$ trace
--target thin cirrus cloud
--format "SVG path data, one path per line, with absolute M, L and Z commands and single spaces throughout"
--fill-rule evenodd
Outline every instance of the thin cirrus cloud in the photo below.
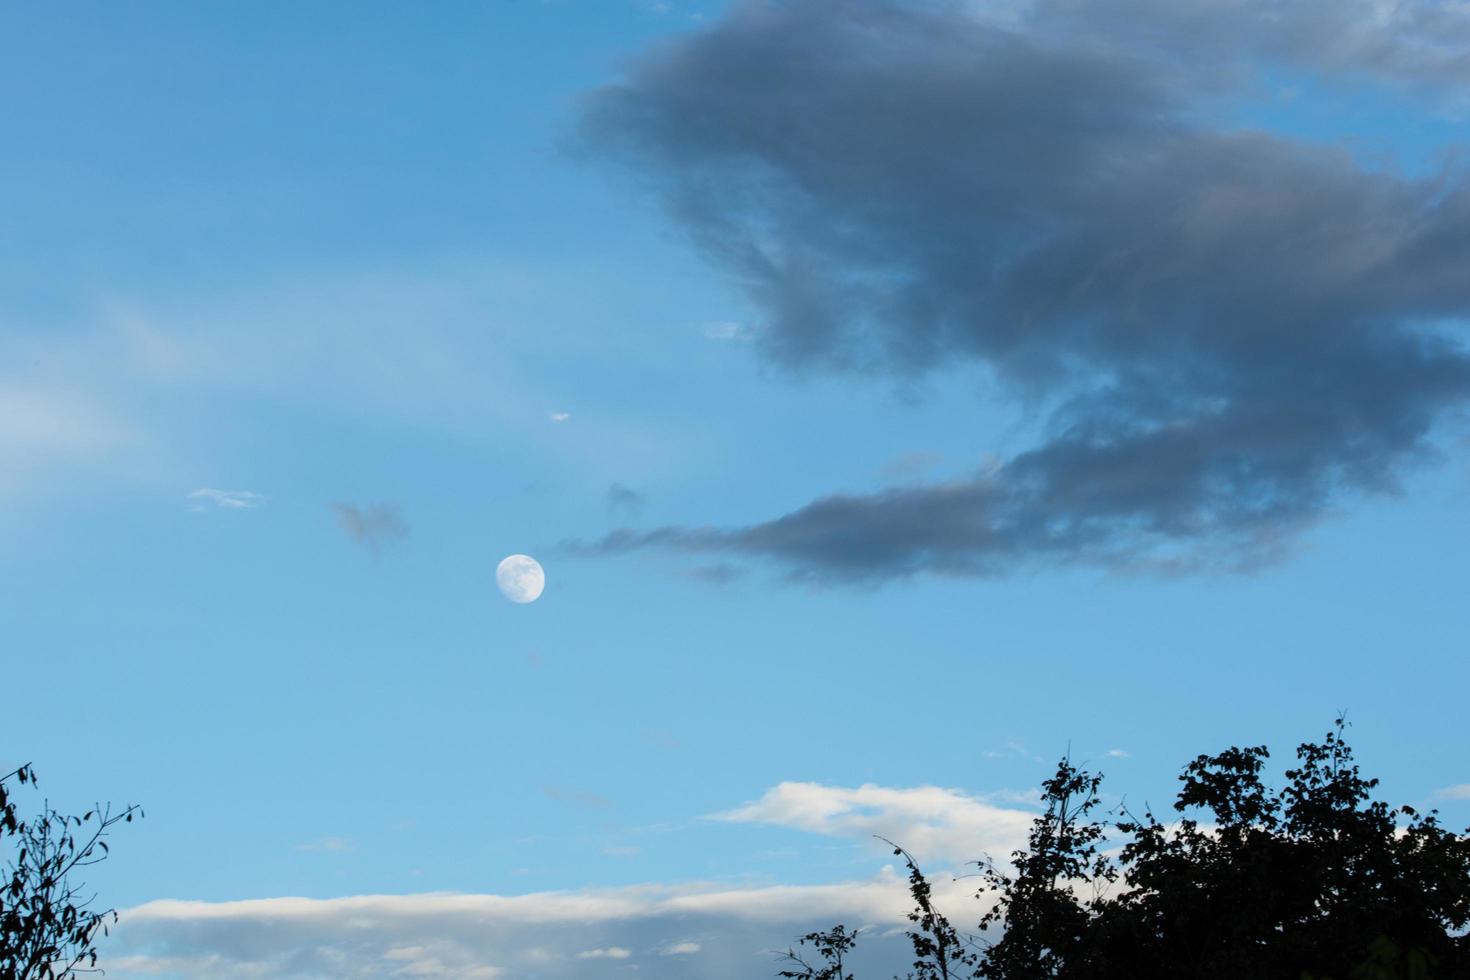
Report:
M 141 440 L 138 432 L 119 420 L 115 409 L 93 399 L 82 386 L 46 385 L 14 383 L 0 377 L 0 447 L 12 461 L 11 466 L 28 460 L 73 457 L 88 458 L 128 448 Z
M 187 498 L 191 510 L 200 511 L 209 509 L 236 510 L 254 509 L 265 503 L 269 499 L 264 495 L 253 491 L 235 490 L 224 490 L 212 488 L 201 488 L 188 493 Z
M 409 529 L 400 507 L 394 503 L 376 503 L 362 506 L 341 502 L 333 502 L 330 506 L 337 518 L 339 526 L 352 540 L 367 547 L 374 555 L 379 555 L 384 544 L 407 537 Z
M 1288 9 L 1255 0 L 1229 5 L 1120 0 L 1081 5 L 1035 0 L 987 20 L 966 4 L 748 2 L 709 28 L 651 50 L 621 79 L 586 95 L 578 136 L 586 148 L 633 164 L 654 184 L 695 247 L 740 285 L 764 318 L 756 342 L 766 360 L 794 371 L 913 376 L 958 364 L 976 365 L 992 385 L 1046 412 L 1040 441 L 1010 458 L 955 479 L 867 493 L 834 493 L 772 519 L 736 526 L 671 526 L 567 543 L 572 554 L 614 555 L 651 547 L 774 564 L 799 580 L 879 583 L 922 573 L 990 577 L 1041 564 L 1185 572 L 1256 569 L 1290 554 L 1299 537 L 1344 500 L 1395 491 L 1415 465 L 1434 458 L 1439 427 L 1470 400 L 1470 364 L 1459 329 L 1470 308 L 1470 186 L 1464 165 L 1421 176 L 1362 163 L 1345 149 L 1232 124 L 1271 71 L 1317 71 L 1325 84 L 1371 81 L 1434 109 L 1461 92 L 1469 71 L 1434 38 L 1470 36 L 1470 12 L 1446 6 L 1306 2 Z
M 151 457 L 157 448 L 149 434 L 125 418 L 126 414 L 111 399 L 99 399 L 94 385 L 81 378 L 70 383 L 53 382 L 46 384 L 19 382 L 0 376 L 0 456 L 6 463 L 0 470 L 0 497 L 33 493 L 46 474 L 56 477 L 88 472 L 94 476 L 114 469 L 119 461 Z M 12 363 L 24 363 L 37 356 L 30 344 L 0 343 L 0 356 Z
M 751 339 L 751 331 L 741 323 L 732 321 L 718 321 L 705 324 L 702 332 L 706 339 L 725 342 Z

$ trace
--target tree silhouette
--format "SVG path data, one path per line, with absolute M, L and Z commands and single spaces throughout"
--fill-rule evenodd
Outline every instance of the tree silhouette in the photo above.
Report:
M 1033 824 L 1026 850 L 1013 853 L 1011 875 L 987 861 L 981 864 L 985 888 L 996 900 L 979 920 L 982 933 L 1004 923 L 1004 938 L 988 946 L 974 975 L 987 978 L 1060 977 L 1066 967 L 1087 957 L 1092 909 L 1105 900 L 1106 888 L 1118 879 L 1118 871 L 1098 847 L 1106 837 L 1106 827 L 1092 815 L 1099 805 L 1098 791 L 1103 777 L 1078 769 L 1065 757 L 1054 775 L 1042 785 L 1045 812 Z M 1078 895 L 1084 885 L 1092 890 L 1091 900 L 1085 903 Z
M 27 764 L 0 778 L 0 846 L 5 850 L 8 878 L 0 895 L 0 978 L 7 980 L 63 980 L 84 972 L 97 972 L 95 940 L 117 919 L 115 910 L 93 911 L 89 907 L 96 897 L 87 895 L 85 885 L 75 880 L 76 871 L 104 860 L 109 848 L 105 839 L 115 825 L 142 815 L 141 808 L 131 805 L 114 815 L 109 806 L 98 806 L 81 816 L 62 814 L 44 803 L 41 815 L 22 821 L 10 796 L 12 785 L 36 785 L 35 771 Z
M 787 969 L 779 972 L 777 976 L 791 980 L 853 980 L 852 974 L 844 972 L 844 959 L 856 944 L 856 939 L 861 930 L 848 931 L 844 926 L 839 925 L 828 931 L 808 933 L 797 941 L 799 946 L 812 946 L 823 961 L 823 965 L 817 966 L 810 963 L 794 948 L 789 948 L 782 957 L 792 965 Z
M 1035 820 L 1026 848 L 1013 853 L 1007 869 L 982 861 L 979 897 L 993 900 L 978 922 L 981 936 L 962 936 L 933 907 L 928 883 L 908 852 L 895 848 L 908 864 L 918 930 L 910 933 L 918 959 L 910 978 L 928 980 L 966 975 L 987 980 L 1242 980 L 1425 980 L 1470 978 L 1470 834 L 1446 831 L 1435 812 L 1390 806 L 1371 797 L 1378 780 L 1363 778 L 1344 737 L 1346 723 L 1341 717 L 1322 741 L 1301 744 L 1281 790 L 1268 787 L 1261 778 L 1269 753 L 1262 745 L 1194 758 L 1182 771 L 1173 824 L 1122 808 L 1112 826 L 1098 819 L 1100 776 L 1076 767 L 1065 757 L 1042 789 L 1046 811 Z M 1121 844 L 1115 859 L 1103 848 Z

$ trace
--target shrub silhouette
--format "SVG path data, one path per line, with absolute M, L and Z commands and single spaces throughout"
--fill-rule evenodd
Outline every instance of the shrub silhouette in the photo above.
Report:
M 981 861 L 979 898 L 993 899 L 973 935 L 960 934 L 931 903 L 929 884 L 909 853 L 894 846 L 908 867 L 915 906 L 909 936 L 916 956 L 909 980 L 1043 980 L 1426 980 L 1470 978 L 1470 836 L 1445 830 L 1436 814 L 1371 799 L 1378 780 L 1363 778 L 1344 737 L 1346 723 L 1341 717 L 1322 741 L 1301 744 L 1282 789 L 1270 789 L 1260 776 L 1269 751 L 1261 745 L 1198 756 L 1183 769 L 1173 825 L 1122 809 L 1111 826 L 1098 819 L 1100 776 L 1075 767 L 1065 757 L 1043 788 L 1045 811 L 1034 821 L 1027 847 L 1014 853 L 1007 868 Z M 816 950 L 851 954 L 853 933 L 838 929 L 805 937 Z M 808 979 L 851 976 L 829 969 L 811 966 L 780 975 Z M 1110 838 L 1118 857 L 1103 851 Z
M 131 805 L 115 815 L 108 806 L 98 806 L 81 816 L 65 815 L 45 805 L 39 817 L 23 821 L 9 795 L 14 785 L 36 784 L 35 772 L 27 764 L 0 778 L 0 848 L 5 852 L 7 877 L 0 880 L 0 978 L 7 980 L 64 980 L 95 969 L 97 958 L 95 941 L 117 917 L 114 910 L 93 911 L 84 885 L 75 880 L 76 871 L 104 860 L 109 847 L 105 839 L 115 825 L 142 815 L 140 808 Z

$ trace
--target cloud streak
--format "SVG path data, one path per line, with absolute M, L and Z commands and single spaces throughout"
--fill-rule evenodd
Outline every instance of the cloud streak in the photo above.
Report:
M 252 491 L 224 490 L 209 488 L 201 488 L 190 492 L 187 497 L 190 509 L 198 511 L 207 509 L 211 505 L 216 509 L 231 510 L 253 509 L 268 501 L 266 496 Z
M 648 547 L 743 556 L 810 581 L 881 582 L 924 573 L 987 577 L 1046 563 L 1167 571 L 1252 570 L 1281 557 L 1340 501 L 1398 490 L 1407 471 L 1435 455 L 1435 429 L 1470 399 L 1470 365 L 1458 324 L 1470 311 L 1470 186 L 1462 167 L 1423 177 L 1366 167 L 1344 150 L 1227 123 L 1266 68 L 1283 65 L 1393 81 L 1408 89 L 1451 88 L 1460 64 L 1430 44 L 1429 17 L 1393 11 L 1358 21 L 1323 7 L 1321 22 L 1254 2 L 1229 4 L 1228 30 L 1198 32 L 1219 5 L 1031 3 L 986 21 L 961 4 L 741 2 L 721 23 L 650 52 L 622 79 L 587 96 L 580 133 L 587 146 L 639 168 L 702 253 L 740 285 L 764 316 L 757 342 L 766 359 L 793 371 L 913 376 L 963 362 L 981 368 L 991 387 L 1044 409 L 1044 428 L 1034 446 L 962 480 L 824 497 L 774 519 L 733 527 L 669 527 L 568 544 L 570 552 L 606 556 Z M 1141 28 L 1157 13 L 1160 30 L 1197 52 L 1185 59 Z M 1436 24 L 1458 37 L 1470 20 L 1445 8 Z M 1377 5 L 1347 3 L 1365 16 Z
M 96 484 L 96 475 L 116 466 L 119 461 L 149 456 L 156 448 L 148 433 L 126 418 L 110 400 L 98 400 L 97 385 L 13 380 L 0 371 L 0 456 L 6 463 L 0 470 L 0 498 L 24 490 L 44 474 L 52 474 L 60 482 Z M 27 344 L 0 342 L 0 357 L 9 365 L 25 362 L 35 356 Z

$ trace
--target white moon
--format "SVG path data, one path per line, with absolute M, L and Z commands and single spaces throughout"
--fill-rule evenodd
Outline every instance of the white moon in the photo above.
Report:
M 532 557 L 522 554 L 514 554 L 503 559 L 498 565 L 496 575 L 497 583 L 504 596 L 514 602 L 523 604 L 533 602 L 542 594 L 545 584 L 545 575 L 542 566 Z

